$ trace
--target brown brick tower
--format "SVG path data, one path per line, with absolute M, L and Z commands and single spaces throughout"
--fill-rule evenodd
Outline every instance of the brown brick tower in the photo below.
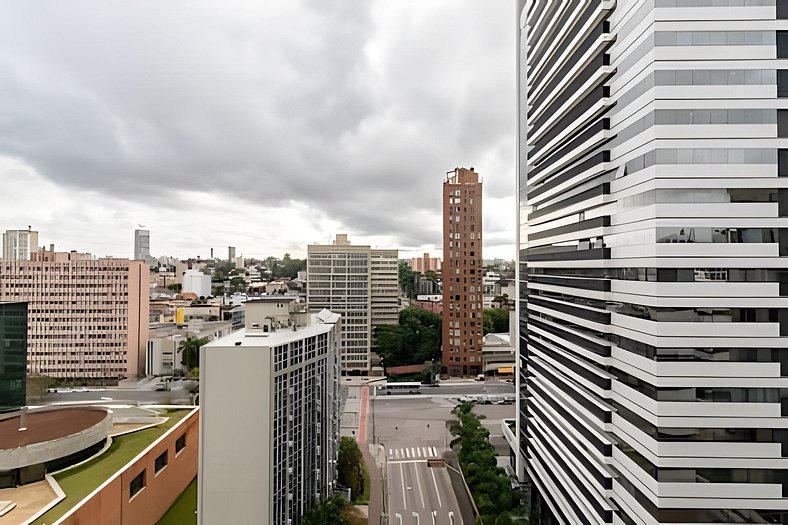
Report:
M 473 376 L 482 373 L 483 319 L 483 299 L 482 278 L 483 274 L 482 243 L 482 182 L 474 169 L 457 168 L 448 174 L 443 186 L 443 308 L 442 333 L 442 371 L 451 376 Z

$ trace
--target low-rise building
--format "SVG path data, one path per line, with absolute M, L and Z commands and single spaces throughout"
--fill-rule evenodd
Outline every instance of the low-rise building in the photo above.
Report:
M 200 355 L 201 434 L 198 497 L 198 523 L 260 523 L 286 525 L 299 523 L 300 517 L 322 498 L 333 494 L 337 449 L 339 408 L 337 344 L 339 315 L 326 310 L 310 315 L 304 303 L 298 303 L 291 297 L 263 297 L 246 303 L 246 324 L 244 329 L 203 346 Z
M 186 270 L 182 278 L 182 292 L 187 293 L 193 293 L 199 297 L 208 297 L 212 295 L 211 290 L 211 277 L 197 270 Z
M 187 324 L 167 323 L 150 324 L 149 337 L 146 348 L 145 371 L 146 375 L 165 376 L 176 374 L 180 371 L 188 372 L 181 363 L 180 343 L 188 338 L 207 339 L 211 341 L 225 336 L 233 331 L 232 322 L 228 321 L 202 322 L 198 320 Z

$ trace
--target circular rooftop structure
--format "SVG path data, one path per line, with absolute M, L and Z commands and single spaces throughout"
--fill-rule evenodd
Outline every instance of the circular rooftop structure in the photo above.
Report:
M 0 415 L 0 471 L 17 472 L 16 484 L 26 484 L 29 472 L 37 479 L 41 471 L 50 472 L 80 461 L 93 454 L 106 440 L 112 425 L 112 411 L 106 408 L 94 407 L 48 407 L 38 409 L 18 411 Z M 0 480 L 0 486 L 7 486 L 8 480 Z

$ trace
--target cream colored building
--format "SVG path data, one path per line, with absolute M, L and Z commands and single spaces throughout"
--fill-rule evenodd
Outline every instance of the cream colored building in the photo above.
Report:
M 28 301 L 28 372 L 63 378 L 135 377 L 143 372 L 145 346 L 148 340 L 149 268 L 145 262 L 111 258 L 96 259 L 92 255 L 73 252 L 38 251 L 31 254 L 31 260 L 0 261 L 0 301 Z
M 398 250 L 374 249 L 367 245 L 352 245 L 345 234 L 338 234 L 331 245 L 309 245 L 307 261 L 307 302 L 311 311 L 318 311 L 325 308 L 343 315 L 340 357 L 342 372 L 365 374 L 370 370 L 371 352 L 373 345 L 373 331 L 375 326 L 383 324 L 396 324 L 398 320 Z
M 398 249 L 370 249 L 371 310 L 372 314 L 371 321 L 373 327 L 384 324 L 398 324 L 399 310 Z

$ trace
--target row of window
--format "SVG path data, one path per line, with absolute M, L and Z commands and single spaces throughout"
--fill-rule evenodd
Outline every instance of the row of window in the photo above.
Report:
M 129 482 L 130 500 L 146 487 L 146 473 L 147 469 L 144 469 Z M 154 461 L 154 476 L 157 476 L 168 464 L 168 450 L 164 450 Z M 175 442 L 175 457 L 177 457 L 186 446 L 186 435 L 184 432 Z

